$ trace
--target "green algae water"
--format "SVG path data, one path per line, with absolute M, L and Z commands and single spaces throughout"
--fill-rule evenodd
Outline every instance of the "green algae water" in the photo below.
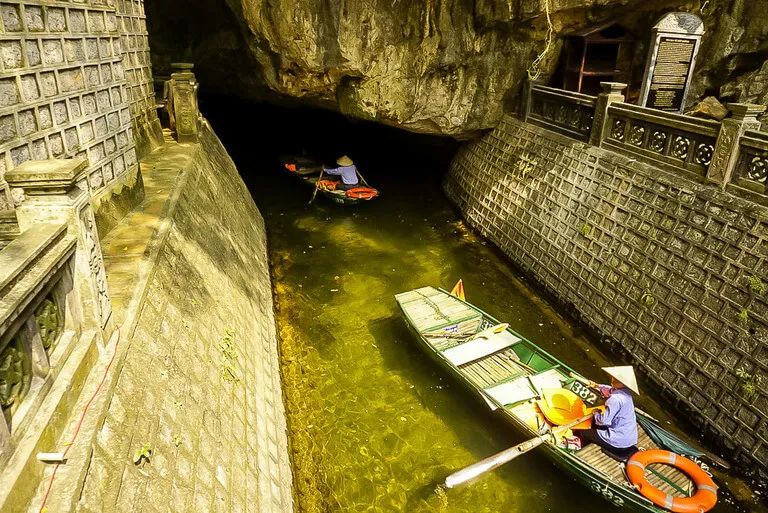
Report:
M 461 277 L 469 300 L 589 377 L 603 379 L 598 367 L 609 361 L 537 298 L 503 257 L 465 227 L 439 189 L 456 144 L 356 125 L 320 112 L 307 120 L 291 109 L 263 120 L 275 129 L 266 139 L 258 139 L 213 118 L 214 126 L 233 156 L 260 209 L 268 229 L 285 397 L 294 470 L 297 510 L 303 512 L 477 512 L 614 511 L 618 509 L 561 473 L 541 454 L 534 451 L 468 485 L 448 491 L 439 486 L 448 474 L 523 440 L 423 354 L 408 331 L 393 296 L 400 292 L 427 285 L 450 289 Z M 355 207 L 338 206 L 320 197 L 308 204 L 313 192 L 280 168 L 279 154 L 301 151 L 329 163 L 344 152 L 352 156 L 371 185 L 381 190 L 381 198 Z M 638 404 L 661 417 L 658 407 L 643 396 Z M 723 503 L 714 511 L 729 511 L 734 508 Z

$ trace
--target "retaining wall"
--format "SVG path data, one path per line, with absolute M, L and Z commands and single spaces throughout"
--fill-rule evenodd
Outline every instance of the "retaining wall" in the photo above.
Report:
M 713 438 L 746 469 L 756 469 L 768 478 L 768 304 L 765 297 L 768 286 L 768 209 L 701 182 L 557 134 L 506 115 L 496 129 L 479 140 L 464 145 L 453 162 L 444 184 L 445 192 L 460 209 L 467 221 L 495 244 L 630 362 L 635 364 L 641 376 L 656 385 L 702 432 Z M 749 393 L 749 384 L 758 382 L 756 392 Z

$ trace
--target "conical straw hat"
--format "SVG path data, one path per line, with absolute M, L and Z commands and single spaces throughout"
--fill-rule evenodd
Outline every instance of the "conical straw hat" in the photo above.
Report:
M 338 159 L 337 160 L 337 164 L 341 166 L 349 166 L 353 165 L 353 161 L 346 155 L 344 155 Z
M 622 383 L 628 388 L 638 394 L 640 394 L 637 383 L 635 374 L 632 366 L 616 366 L 612 367 L 604 367 L 601 369 Z

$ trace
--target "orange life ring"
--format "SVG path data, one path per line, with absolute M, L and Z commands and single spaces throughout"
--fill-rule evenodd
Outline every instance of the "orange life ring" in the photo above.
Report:
M 351 198 L 358 199 L 370 199 L 378 195 L 378 191 L 374 189 L 365 187 L 357 187 L 346 191 L 346 195 Z
M 627 474 L 630 481 L 642 495 L 657 505 L 677 513 L 702 513 L 711 509 L 717 503 L 717 487 L 713 480 L 695 463 L 689 459 L 669 451 L 656 449 L 637 452 L 628 460 L 626 468 Z M 693 496 L 685 498 L 672 496 L 651 485 L 645 476 L 646 466 L 653 463 L 658 463 L 671 465 L 688 475 L 698 488 Z
M 318 186 L 323 189 L 332 191 L 335 190 L 338 184 L 338 181 L 322 179 L 318 181 Z

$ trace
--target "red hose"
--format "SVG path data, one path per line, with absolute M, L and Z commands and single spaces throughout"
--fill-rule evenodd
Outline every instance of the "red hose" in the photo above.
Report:
M 116 329 L 118 334 L 118 338 L 115 345 L 115 349 L 109 363 L 106 368 L 101 381 L 86 405 L 76 427 L 75 431 L 71 440 L 67 445 L 63 453 L 64 459 L 74 443 L 78 435 L 86 414 L 91 404 L 100 390 L 106 379 L 108 373 L 115 358 L 121 337 L 120 326 L 117 326 Z M 39 513 L 42 513 L 48 498 L 57 471 L 61 463 L 57 462 L 55 466 L 49 482 L 49 484 L 40 507 Z

